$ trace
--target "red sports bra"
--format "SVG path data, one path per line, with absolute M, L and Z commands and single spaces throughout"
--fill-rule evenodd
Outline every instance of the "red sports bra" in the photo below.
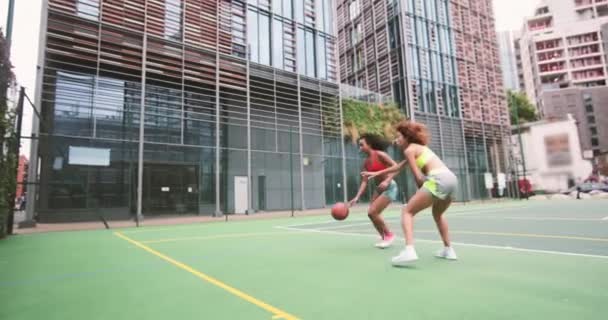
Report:
M 369 156 L 367 160 L 365 162 L 365 169 L 369 172 L 376 172 L 381 171 L 387 168 L 387 167 L 380 159 L 376 151 L 372 151 Z

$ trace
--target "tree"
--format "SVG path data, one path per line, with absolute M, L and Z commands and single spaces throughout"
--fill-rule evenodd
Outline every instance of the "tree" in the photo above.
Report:
M 523 123 L 537 121 L 539 118 L 534 105 L 530 102 L 525 94 L 521 92 L 508 91 L 507 96 L 510 113 L 511 123 L 515 125 Z
M 0 30 L 0 239 L 6 235 L 7 219 L 14 207 L 14 198 L 16 187 L 16 173 L 17 157 L 14 153 L 14 147 L 17 142 L 14 126 L 15 117 L 14 110 L 9 110 L 7 102 L 7 90 L 13 83 L 13 79 L 12 66 L 9 60 L 8 44 L 3 35 L 2 30 Z

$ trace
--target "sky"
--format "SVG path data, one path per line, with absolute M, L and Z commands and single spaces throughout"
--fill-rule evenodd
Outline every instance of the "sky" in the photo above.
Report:
M 42 0 L 15 0 L 15 6 L 11 52 L 11 61 L 13 65 L 13 72 L 19 85 L 26 88 L 26 93 L 33 101 L 35 97 L 36 69 L 38 57 L 38 49 L 40 20 Z M 29 136 L 31 132 L 32 116 L 33 112 L 31 108 L 24 108 L 23 135 Z M 8 0 L 0 0 L 0 25 L 4 35 L 6 31 L 6 27 L 8 7 Z M 21 154 L 25 155 L 29 158 L 30 141 L 26 139 L 22 140 Z
M 541 1 L 537 0 L 493 0 L 494 11 L 497 31 L 511 31 L 518 30 L 522 27 L 524 18 L 527 17 L 532 16 L 536 5 Z
M 39 28 L 42 0 L 15 0 L 15 12 L 13 28 L 13 36 L 11 60 L 14 66 L 13 71 L 20 86 L 24 86 L 29 97 L 34 101 L 35 93 L 36 69 L 38 54 Z M 522 26 L 524 17 L 532 15 L 535 6 L 540 0 L 493 0 L 497 31 L 517 30 Z M 31 131 L 32 113 L 31 108 L 24 109 L 23 135 L 28 137 Z M 0 0 L 0 25 L 5 33 L 9 0 Z M 29 140 L 23 139 L 21 153 L 29 157 Z

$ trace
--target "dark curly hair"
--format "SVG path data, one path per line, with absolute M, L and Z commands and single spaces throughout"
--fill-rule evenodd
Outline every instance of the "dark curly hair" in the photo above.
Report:
M 379 135 L 369 133 L 365 133 L 360 136 L 359 140 L 365 140 L 366 143 L 374 150 L 380 151 L 384 151 L 389 147 L 391 143 L 390 142 Z
M 414 143 L 422 145 L 428 145 L 430 141 L 430 136 L 429 132 L 427 128 L 424 124 L 411 121 L 405 120 L 398 124 L 397 129 L 409 143 Z

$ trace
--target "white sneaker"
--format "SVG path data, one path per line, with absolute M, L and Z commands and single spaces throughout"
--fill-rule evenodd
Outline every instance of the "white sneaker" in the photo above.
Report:
M 439 258 L 441 258 L 449 260 L 456 260 L 458 259 L 456 254 L 453 248 L 451 247 L 444 247 L 444 248 L 438 251 L 435 256 Z
M 392 261 L 393 266 L 407 266 L 419 259 L 418 258 L 417 254 L 413 246 L 408 246 L 397 256 L 393 257 L 391 261 Z
M 375 245 L 376 247 L 381 249 L 385 249 L 391 246 L 394 241 L 396 237 L 394 234 L 392 234 L 384 237 L 384 239 Z

